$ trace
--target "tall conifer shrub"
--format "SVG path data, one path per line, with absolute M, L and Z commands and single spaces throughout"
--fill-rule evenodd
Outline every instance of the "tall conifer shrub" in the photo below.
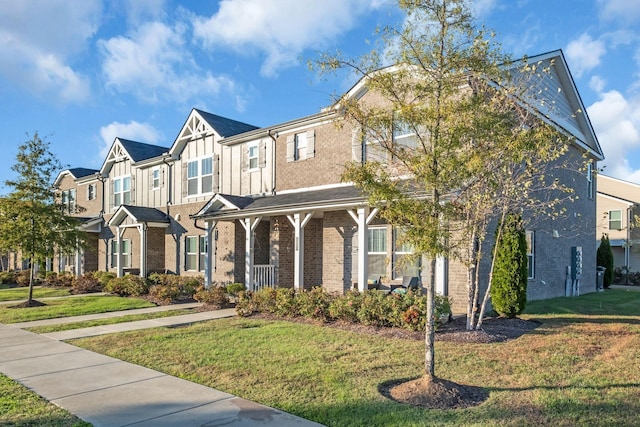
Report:
M 524 310 L 526 302 L 527 278 L 528 274 L 527 263 L 527 250 L 526 237 L 521 215 L 510 213 L 505 218 L 501 233 L 496 232 L 496 241 L 494 248 L 495 265 L 491 290 L 491 298 L 494 310 L 502 316 L 513 318 Z

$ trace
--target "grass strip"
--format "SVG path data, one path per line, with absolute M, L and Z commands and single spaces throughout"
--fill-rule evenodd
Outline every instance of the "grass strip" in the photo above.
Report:
M 179 310 L 175 310 L 151 313 L 132 315 L 128 315 L 111 318 L 102 319 L 98 319 L 90 321 L 76 322 L 70 323 L 36 327 L 30 328 L 26 328 L 26 330 L 39 334 L 56 332 L 82 328 L 115 324 L 143 320 L 154 319 L 194 313 L 193 309 L 181 309 Z
M 108 312 L 142 308 L 151 307 L 155 306 L 153 303 L 139 298 L 128 298 L 113 296 L 104 295 L 96 296 L 76 297 L 47 301 L 45 306 L 24 308 L 14 308 L 10 306 L 0 306 L 0 323 L 14 323 L 56 318 Z
M 0 301 L 23 301 L 28 299 L 28 287 L 18 287 L 16 288 L 12 288 L 0 289 Z M 70 294 L 68 288 L 34 288 L 33 293 L 33 297 L 36 299 L 40 298 L 69 296 Z
M 55 405 L 48 402 L 18 383 L 5 376 L 0 374 L 0 414 L 0 425 L 4 426 L 25 427 L 41 426 L 60 427 L 90 427 L 91 423 L 86 423 L 67 411 L 62 409 Z

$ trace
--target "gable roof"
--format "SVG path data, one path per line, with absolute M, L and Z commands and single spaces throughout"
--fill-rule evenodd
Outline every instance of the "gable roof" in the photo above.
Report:
M 169 152 L 173 158 L 178 158 L 188 142 L 205 137 L 217 135 L 222 139 L 236 135 L 257 130 L 259 127 L 213 114 L 194 108 L 190 113 L 179 133 Z
M 170 219 L 165 213 L 155 208 L 127 205 L 120 205 L 113 216 L 109 221 L 108 226 L 119 226 L 128 218 L 130 218 L 134 224 L 151 224 L 157 227 L 167 227 L 170 223 Z
M 209 125 L 219 135 L 224 138 L 246 132 L 258 129 L 259 127 L 223 117 L 197 109 L 194 109 Z
M 505 70 L 511 70 L 512 77 L 517 81 L 519 77 L 524 77 L 523 68 L 527 65 L 535 65 L 537 69 L 544 69 L 549 71 L 536 74 L 543 77 L 534 81 L 525 82 L 527 91 L 524 95 L 524 99 L 520 99 L 522 105 L 534 113 L 542 120 L 554 126 L 560 131 L 568 134 L 574 137 L 577 145 L 588 151 L 598 160 L 604 160 L 604 155 L 568 67 L 563 53 L 561 49 L 525 58 L 505 65 Z M 352 99 L 361 99 L 369 90 L 367 83 L 370 77 L 364 76 L 343 96 Z M 394 73 L 399 67 L 389 66 L 372 73 Z M 334 110 L 340 108 L 340 101 L 333 106 Z M 498 86 L 500 82 L 489 82 Z
M 103 175 L 107 175 L 111 167 L 115 162 L 120 160 L 124 157 L 129 158 L 134 163 L 161 157 L 163 154 L 168 152 L 169 148 L 130 140 L 117 137 L 114 141 L 110 149 L 100 170 L 101 174 Z
M 64 176 L 68 174 L 72 176 L 74 180 L 77 180 L 95 175 L 100 171 L 95 169 L 83 168 L 70 168 L 60 172 L 54 181 L 54 185 L 58 186 L 60 182 L 64 177 Z
M 332 188 L 292 192 L 273 195 L 250 197 L 241 197 L 218 194 L 197 213 L 191 217 L 201 219 L 232 219 L 253 216 L 289 214 L 306 210 L 323 211 L 367 205 L 367 198 L 361 190 L 352 185 L 342 185 Z M 230 202 L 235 201 L 235 205 L 219 203 L 223 200 Z
M 126 151 L 133 162 L 137 162 L 160 156 L 164 153 L 168 151 L 168 148 L 159 146 L 125 139 L 121 138 L 117 138 L 120 142 L 122 146 Z
M 597 160 L 604 160 L 604 154 L 595 133 L 564 56 L 561 49 L 529 57 L 513 63 L 510 68 L 517 72 L 526 64 L 535 65 L 537 69 L 544 69 L 548 71 L 539 74 L 542 78 L 530 81 L 528 86 L 527 99 L 523 100 L 527 106 L 535 110 L 539 115 L 541 119 L 553 125 L 576 138 L 576 143 L 593 154 Z

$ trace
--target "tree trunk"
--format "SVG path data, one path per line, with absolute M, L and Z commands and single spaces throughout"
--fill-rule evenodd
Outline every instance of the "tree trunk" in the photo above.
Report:
M 425 339 L 425 377 L 431 379 L 435 378 L 435 373 L 434 369 L 435 363 L 435 348 L 434 344 L 435 340 L 435 282 L 436 260 L 434 257 L 430 262 L 430 269 L 431 267 L 429 284 L 427 288 L 426 326 Z
M 33 298 L 34 270 L 34 262 L 33 253 L 31 258 L 30 265 L 30 274 L 29 287 L 28 300 L 27 302 L 28 306 L 31 306 Z

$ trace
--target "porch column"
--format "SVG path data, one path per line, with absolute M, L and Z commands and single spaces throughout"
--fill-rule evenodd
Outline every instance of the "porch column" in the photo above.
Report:
M 140 277 L 145 278 L 147 271 L 147 233 L 148 227 L 146 223 L 142 223 L 137 227 L 140 234 L 140 274 L 139 272 Z
M 205 259 L 205 271 L 204 284 L 206 289 L 210 288 L 213 282 L 213 273 L 215 269 L 215 261 L 216 243 L 213 237 L 214 235 L 214 230 L 217 224 L 217 221 L 206 221 L 205 224 L 205 237 L 207 249 Z
M 249 290 L 253 290 L 254 284 L 254 238 L 253 234 L 262 217 L 248 217 L 241 220 L 240 221 L 244 228 L 246 233 L 245 242 L 245 287 Z
M 302 289 L 304 285 L 304 228 L 312 217 L 314 213 L 296 213 L 292 215 L 287 215 L 288 219 L 294 228 L 294 289 Z
M 123 277 L 122 253 L 122 239 L 125 229 L 118 226 L 116 228 L 117 244 L 118 252 L 116 257 L 117 273 L 117 277 Z
M 82 262 L 83 250 L 79 247 L 75 255 L 75 273 L 77 277 L 82 276 L 84 272 L 82 270 Z
M 363 292 L 368 289 L 367 285 L 368 277 L 368 225 L 378 212 L 378 208 L 374 208 L 371 212 L 367 206 L 357 208 L 357 211 L 347 210 L 347 211 L 357 224 L 358 230 L 358 274 L 357 278 L 359 291 Z

